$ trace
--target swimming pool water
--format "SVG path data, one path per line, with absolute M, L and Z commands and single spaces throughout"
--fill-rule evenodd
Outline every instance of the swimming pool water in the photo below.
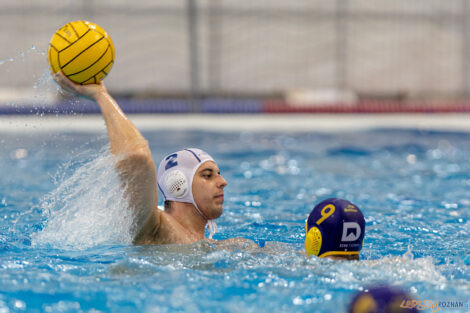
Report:
M 228 182 L 223 216 L 217 221 L 219 231 L 213 238 L 245 237 L 267 246 L 262 250 L 217 250 L 209 244 L 199 243 L 188 246 L 134 246 L 130 244 L 130 221 L 107 148 L 105 132 L 93 133 L 7 133 L 0 136 L 0 312 L 344 312 L 353 295 L 364 287 L 384 282 L 402 287 L 418 300 L 470 302 L 470 246 L 469 242 L 470 188 L 470 135 L 466 133 L 384 129 L 343 133 L 284 133 L 188 131 L 145 131 L 156 162 L 167 153 L 186 147 L 200 147 L 212 154 Z M 361 207 L 366 219 L 366 233 L 361 262 L 340 262 L 303 256 L 304 221 L 315 203 L 329 197 L 342 197 Z M 469 312 L 461 308 L 442 312 Z

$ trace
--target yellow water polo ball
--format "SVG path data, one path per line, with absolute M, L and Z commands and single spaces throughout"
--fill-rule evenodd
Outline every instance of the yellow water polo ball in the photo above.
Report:
M 99 26 L 89 21 L 73 21 L 61 27 L 52 37 L 49 44 L 48 55 L 48 61 L 52 72 L 56 73 L 61 70 L 68 78 L 77 83 L 84 84 L 90 84 L 97 83 L 104 79 L 110 71 L 114 63 L 115 53 L 113 42 L 107 32 Z

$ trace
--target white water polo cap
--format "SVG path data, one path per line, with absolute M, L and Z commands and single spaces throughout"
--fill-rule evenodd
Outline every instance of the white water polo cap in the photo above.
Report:
M 208 161 L 214 161 L 210 155 L 201 149 L 193 148 L 189 148 L 175 152 L 164 157 L 162 161 L 160 162 L 157 173 L 157 178 L 158 186 L 165 200 L 190 203 L 194 205 L 200 214 L 207 219 L 207 218 L 199 209 L 194 200 L 192 189 L 193 178 L 198 168 L 204 163 Z

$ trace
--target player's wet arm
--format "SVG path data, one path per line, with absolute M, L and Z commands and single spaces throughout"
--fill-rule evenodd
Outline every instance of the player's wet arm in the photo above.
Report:
M 127 117 L 116 102 L 107 91 L 103 83 L 83 85 L 72 82 L 60 72 L 54 75 L 54 79 L 65 89 L 82 96 L 96 101 L 100 108 L 101 112 L 106 124 L 110 145 L 111 153 L 117 157 L 116 165 L 125 194 L 129 202 L 129 207 L 133 210 L 135 219 L 133 225 L 137 233 L 140 230 L 145 222 L 152 216 L 160 214 L 157 208 L 158 198 L 155 165 L 147 141 L 131 121 Z
M 162 211 L 157 208 L 158 194 L 156 187 L 156 172 L 154 163 L 151 157 L 147 157 L 145 151 L 137 151 L 119 155 L 117 159 L 116 166 L 129 208 L 134 212 L 134 221 L 132 227 L 133 235 L 137 236 L 145 226 L 148 232 L 152 233 L 158 230 L 160 218 Z

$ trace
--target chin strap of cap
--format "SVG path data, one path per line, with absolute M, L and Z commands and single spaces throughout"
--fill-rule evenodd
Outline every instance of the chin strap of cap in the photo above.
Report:
M 209 239 L 212 239 L 213 235 L 217 232 L 217 226 L 214 220 L 208 220 L 208 223 L 206 227 L 208 228 L 210 232 L 209 237 Z
M 212 239 L 213 235 L 217 232 L 217 226 L 214 220 L 212 219 L 208 219 L 200 210 L 195 202 L 193 202 L 193 204 L 199 214 L 206 220 L 207 220 L 207 224 L 206 226 L 209 230 L 210 234 L 209 235 L 209 239 Z

